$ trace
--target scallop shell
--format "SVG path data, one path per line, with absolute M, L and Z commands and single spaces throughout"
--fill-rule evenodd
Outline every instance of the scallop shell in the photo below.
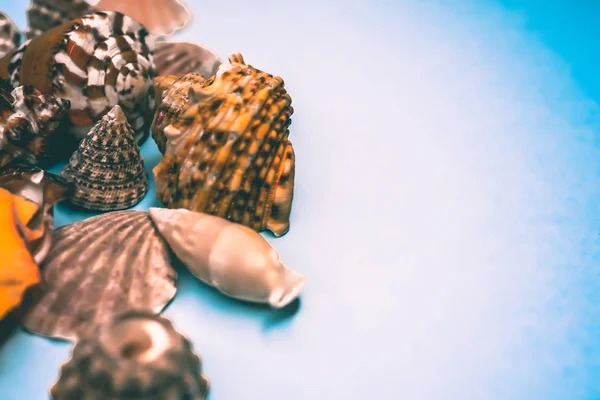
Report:
M 154 170 L 157 198 L 169 208 L 184 208 L 226 218 L 260 231 L 267 229 L 279 237 L 288 231 L 293 195 L 295 155 L 291 143 L 288 139 L 292 113 L 291 98 L 284 88 L 283 80 L 246 64 L 239 53 L 229 56 L 230 65 L 222 65 L 216 75 L 198 84 L 192 79 L 177 80 L 175 85 L 161 93 L 161 101 L 153 123 L 153 136 L 167 141 L 164 156 Z M 157 78 L 157 86 L 161 87 L 162 81 L 173 82 L 173 77 Z M 163 104 L 173 98 L 184 105 L 182 110 L 179 104 Z M 188 98 L 181 99 L 177 93 L 186 93 L 186 88 L 179 86 L 187 86 Z M 168 112 L 172 109 L 179 109 L 177 115 Z
M 152 86 L 156 73 L 153 61 L 154 41 L 144 27 L 133 19 L 118 12 L 96 12 L 60 25 L 26 42 L 0 60 L 0 77 L 9 78 L 13 86 L 30 84 L 45 94 L 51 94 L 68 100 L 72 103 L 68 116 L 69 124 L 67 128 L 79 138 L 83 137 L 98 120 L 117 104 L 121 106 L 134 130 L 139 144 L 146 139 L 155 108 L 154 90 Z
M 170 35 L 186 26 L 189 22 L 191 18 L 191 14 L 182 3 L 182 1 L 172 0 L 155 0 L 143 2 L 139 0 L 100 0 L 95 6 L 97 9 L 105 11 L 117 11 L 129 16 L 144 25 L 151 35 L 157 36 L 166 35 Z
M 25 32 L 26 39 L 31 39 L 41 35 L 53 28 L 73 19 L 98 11 L 84 0 L 32 0 L 30 6 L 27 10 L 28 27 Z
M 34 304 L 20 319 L 27 330 L 42 336 L 72 340 L 89 334 L 99 325 L 109 322 L 115 315 L 132 309 L 145 310 L 155 313 L 160 312 L 175 295 L 177 275 L 171 266 L 169 249 L 154 227 L 147 213 L 139 211 L 118 211 L 104 214 L 58 228 L 54 233 L 54 246 L 42 266 L 43 280 Z
M 0 13 L 0 58 L 5 56 L 9 52 L 19 46 L 22 39 L 22 36 L 19 30 L 15 24 L 8 16 L 1 12 Z
M 117 105 L 96 125 L 88 136 L 81 141 L 79 147 L 61 173 L 65 178 L 76 183 L 77 187 L 70 201 L 74 204 L 85 209 L 101 211 L 111 211 L 129 208 L 140 202 L 148 191 L 148 178 L 138 144 L 133 136 L 133 132 L 121 108 Z
M 194 353 L 191 342 L 174 328 L 173 324 L 164 317 L 145 312 L 132 311 L 119 315 L 107 324 L 102 326 L 92 335 L 83 338 L 75 344 L 70 359 L 61 366 L 60 376 L 50 391 L 52 399 L 77 399 L 81 400 L 98 399 L 192 400 L 204 400 L 209 390 L 209 381 L 202 373 L 202 363 L 199 356 Z M 100 380 L 104 383 L 100 385 L 94 384 Z M 91 363 L 95 368 L 88 368 Z
M 3 80 L 0 84 L 0 166 L 5 165 L 13 159 L 20 157 L 29 157 L 37 162 L 49 158 L 51 144 L 61 120 L 70 108 L 70 102 L 51 95 L 43 95 L 31 85 L 20 86 L 13 90 L 7 81 Z
M 170 76 L 168 75 L 181 76 L 193 72 L 208 78 L 215 74 L 220 66 L 223 62 L 220 57 L 210 50 L 202 46 L 196 44 L 184 42 L 163 42 L 156 42 L 156 47 L 154 60 L 159 76 Z

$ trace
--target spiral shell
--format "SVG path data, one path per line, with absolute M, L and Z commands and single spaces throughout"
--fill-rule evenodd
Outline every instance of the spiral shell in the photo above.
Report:
M 196 44 L 185 42 L 167 42 L 164 41 L 156 43 L 156 49 L 154 58 L 157 71 L 160 76 L 181 76 L 191 72 L 199 74 L 206 78 L 209 78 L 216 73 L 218 69 L 223 63 L 219 56 L 205 47 Z
M 83 338 L 75 344 L 70 359 L 62 365 L 59 378 L 49 391 L 53 400 L 73 399 L 84 400 L 108 399 L 115 400 L 125 399 L 164 400 L 205 400 L 209 390 L 209 380 L 202 375 L 202 363 L 199 356 L 194 353 L 191 342 L 176 330 L 168 319 L 146 312 L 141 312 L 136 310 L 120 314 L 107 324 L 100 326 L 94 334 Z
M 164 156 L 154 170 L 157 198 L 169 208 L 184 208 L 226 218 L 250 227 L 258 231 L 268 229 L 279 237 L 288 231 L 293 195 L 295 158 L 293 147 L 288 139 L 292 113 L 291 98 L 284 88 L 283 80 L 246 64 L 240 54 L 230 55 L 230 65 L 222 65 L 216 75 L 202 82 L 196 73 L 180 80 L 170 77 L 160 78 L 156 81 L 162 100 L 154 119 L 152 130 L 160 146 L 162 141 L 166 141 Z M 163 81 L 175 83 L 164 91 Z M 174 98 L 177 104 L 165 104 Z
M 117 104 L 121 106 L 136 134 L 136 138 L 141 144 L 147 137 L 148 131 L 155 108 L 154 90 L 152 86 L 153 78 L 157 75 L 153 61 L 154 41 L 143 26 L 131 18 L 117 12 L 96 12 L 62 24 L 37 37 L 26 42 L 0 60 L 0 77 L 9 78 L 13 86 L 30 84 L 43 93 L 56 95 L 70 101 L 71 107 L 69 113 L 70 131 L 80 138 L 86 135 L 90 128 L 104 115 Z
M 139 147 L 135 140 L 131 129 L 121 108 L 117 105 L 94 127 L 89 135 L 81 141 L 77 150 L 71 157 L 69 163 L 61 170 L 61 175 L 70 181 L 76 182 L 76 190 L 70 201 L 74 204 L 86 209 L 100 211 L 111 211 L 129 208 L 140 202 L 148 191 L 148 179 Z
M 19 30 L 12 20 L 8 16 L 1 12 L 0 13 L 0 58 L 4 57 L 7 53 L 15 49 L 21 43 L 22 36 Z
M 147 310 L 154 313 L 160 312 L 176 293 L 176 273 L 171 266 L 169 249 L 154 227 L 147 213 L 139 211 L 117 211 L 90 218 L 54 230 L 54 245 L 41 267 L 43 284 L 39 289 L 34 304 L 21 319 L 23 326 L 30 331 L 43 336 L 72 340 L 90 333 L 99 325 L 109 322 L 115 315 L 133 309 Z

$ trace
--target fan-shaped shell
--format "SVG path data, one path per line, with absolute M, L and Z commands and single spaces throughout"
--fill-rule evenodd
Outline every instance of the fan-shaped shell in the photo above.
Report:
M 98 120 L 117 104 L 122 107 L 136 133 L 136 137 L 140 143 L 146 139 L 155 108 L 154 91 L 152 85 L 156 73 L 153 61 L 154 41 L 143 26 L 130 17 L 117 12 L 96 12 L 60 25 L 39 36 L 27 41 L 0 61 L 0 77 L 10 78 L 13 87 L 29 83 L 44 94 L 52 94 L 69 100 L 71 104 L 69 113 L 70 131 L 79 137 L 83 137 Z
M 81 17 L 88 14 L 98 11 L 85 0 L 31 0 L 31 4 L 27 11 L 28 26 L 24 34 L 28 40 L 41 35 L 53 28 L 73 19 Z
M 100 324 L 107 323 L 117 314 L 133 309 L 146 310 L 156 313 L 161 311 L 176 293 L 176 272 L 171 268 L 169 249 L 154 227 L 147 213 L 139 211 L 118 211 L 90 218 L 56 229 L 54 233 L 54 246 L 42 266 L 43 282 L 36 296 L 35 304 L 21 317 L 23 326 L 30 331 L 43 336 L 73 340 L 92 331 Z
M 97 124 L 89 135 L 81 141 L 80 146 L 60 173 L 67 179 L 76 183 L 75 193 L 70 200 L 73 204 L 90 210 L 111 211 L 129 208 L 140 202 L 148 191 L 148 180 L 140 150 L 125 116 L 118 104 Z
M 154 59 L 157 71 L 160 76 L 170 76 L 168 75 L 181 76 L 191 72 L 196 73 L 208 78 L 215 74 L 220 66 L 223 62 L 218 55 L 205 47 L 196 44 L 185 42 L 167 42 L 163 41 L 156 43 L 155 55 Z
M 173 0 L 153 0 L 151 2 L 140 2 L 140 0 L 100 0 L 95 6 L 97 9 L 105 11 L 117 11 L 129 16 L 138 21 L 154 36 L 169 35 L 182 28 L 187 25 L 191 18 L 190 13 L 181 1 Z
M 176 81 L 191 90 L 193 99 L 182 98 L 176 93 L 186 93 L 185 89 L 174 85 L 161 94 L 162 102 L 153 122 L 153 132 L 168 123 L 161 131 L 167 142 L 163 158 L 154 170 L 157 198 L 169 208 L 184 208 L 226 218 L 258 230 L 268 229 L 278 237 L 288 231 L 293 193 L 294 171 L 294 151 L 288 138 L 292 112 L 291 98 L 284 88 L 283 80 L 246 64 L 240 54 L 230 55 L 230 65 L 222 65 L 216 75 L 198 85 L 193 79 Z M 173 98 L 180 103 L 192 105 L 172 116 L 169 111 L 180 107 L 163 104 Z
M 0 13 L 0 58 L 5 56 L 8 52 L 16 48 L 21 43 L 22 36 L 19 30 L 12 20 L 8 16 L 1 12 Z

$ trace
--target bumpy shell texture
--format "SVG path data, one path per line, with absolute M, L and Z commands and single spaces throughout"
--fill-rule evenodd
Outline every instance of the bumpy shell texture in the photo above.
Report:
M 81 339 L 74 346 L 71 359 L 62 365 L 60 377 L 50 390 L 51 398 L 55 400 L 70 399 L 86 400 L 105 399 L 131 399 L 160 400 L 173 399 L 204 400 L 209 390 L 209 380 L 202 376 L 202 363 L 199 357 L 193 352 L 191 343 L 175 329 L 170 321 L 163 317 L 144 312 L 132 311 L 117 316 L 111 322 L 99 327 L 95 334 Z
M 170 76 L 168 75 L 180 76 L 193 72 L 201 75 L 206 78 L 213 76 L 223 62 L 214 52 L 202 46 L 196 44 L 184 42 L 157 42 L 154 60 L 159 76 Z
M 145 26 L 152 35 L 156 36 L 169 35 L 186 26 L 191 19 L 191 15 L 181 1 L 173 0 L 154 0 L 145 2 L 138 0 L 100 0 L 95 7 L 104 11 L 117 11 L 129 16 L 138 21 Z
M 30 84 L 45 94 L 51 94 L 68 100 L 72 103 L 68 116 L 70 133 L 82 138 L 98 120 L 117 104 L 121 106 L 136 133 L 136 137 L 140 143 L 145 140 L 155 109 L 153 78 L 157 75 L 153 61 L 154 41 L 143 26 L 133 19 L 118 12 L 96 12 L 62 24 L 26 42 L 0 60 L 0 77 L 9 78 L 13 86 Z
M 42 265 L 42 281 L 33 306 L 21 317 L 23 326 L 31 332 L 44 336 L 72 340 L 91 333 L 96 326 L 108 322 L 116 315 L 132 309 L 141 309 L 156 313 L 161 311 L 176 293 L 176 273 L 171 266 L 169 249 L 154 227 L 147 213 L 138 211 L 118 211 L 90 218 L 56 229 L 54 233 L 54 246 Z
M 140 202 L 148 191 L 148 178 L 138 144 L 124 114 L 119 106 L 115 106 L 93 129 L 89 135 L 81 141 L 79 147 L 61 172 L 62 176 L 76 184 L 76 191 L 70 200 L 73 204 L 86 209 L 100 211 L 113 211 L 129 208 Z
M 98 11 L 84 0 L 32 0 L 30 6 L 27 10 L 28 27 L 25 32 L 26 38 L 29 39 L 39 36 L 51 29 L 67 21 Z
M 22 36 L 19 30 L 14 23 L 8 16 L 1 12 L 0 13 L 0 58 L 5 56 L 9 52 L 19 46 L 22 40 Z
M 162 134 L 166 141 L 164 156 L 154 170 L 157 198 L 169 208 L 184 208 L 226 218 L 250 227 L 258 231 L 268 229 L 278 237 L 288 232 L 293 194 L 295 157 L 291 143 L 288 139 L 292 112 L 291 99 L 285 89 L 283 80 L 246 64 L 241 55 L 235 54 L 229 58 L 231 65 L 222 65 L 216 75 L 198 84 L 192 78 L 185 82 L 177 79 L 170 89 L 161 92 L 162 103 L 173 97 L 170 90 L 186 93 L 181 84 L 191 89 L 191 99 L 178 102 L 190 105 L 186 109 L 170 112 L 180 106 L 161 104 L 154 120 L 153 131 L 160 146 Z M 173 77 L 165 77 L 166 82 L 174 82 Z M 168 123 L 162 132 L 158 127 Z M 157 86 L 163 86 L 158 79 Z
M 69 101 L 50 95 L 43 95 L 31 85 L 20 86 L 10 92 L 11 87 L 5 80 L 1 80 L 0 91 L 0 166 L 5 165 L 15 158 L 28 157 L 38 162 L 49 158 L 50 142 L 56 138 L 55 134 L 62 118 L 68 111 L 70 107 Z

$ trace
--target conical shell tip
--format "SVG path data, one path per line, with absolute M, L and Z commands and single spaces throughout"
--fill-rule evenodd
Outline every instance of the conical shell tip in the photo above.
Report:
M 126 115 L 124 113 L 122 109 L 119 105 L 115 105 L 109 112 L 108 114 L 107 114 L 109 118 L 115 120 L 115 122 L 119 123 L 123 123 L 127 121 Z

